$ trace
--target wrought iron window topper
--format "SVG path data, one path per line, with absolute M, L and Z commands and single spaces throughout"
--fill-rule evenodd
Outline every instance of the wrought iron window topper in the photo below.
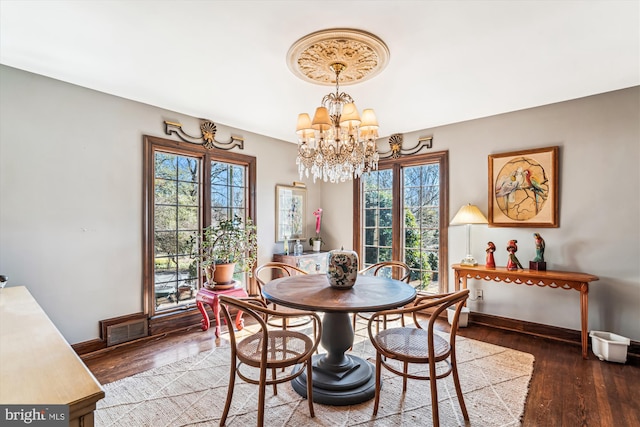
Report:
M 417 144 L 413 147 L 409 149 L 402 149 L 403 141 L 403 135 L 399 133 L 391 135 L 389 139 L 390 150 L 379 154 L 380 158 L 392 158 L 396 159 L 402 156 L 415 154 L 419 152 L 424 148 L 428 149 L 432 149 L 433 138 L 432 136 L 424 137 L 420 137 Z
M 182 128 L 180 123 L 165 121 L 165 133 L 168 135 L 174 134 L 183 141 L 185 142 L 203 145 L 207 149 L 217 148 L 224 150 L 230 150 L 237 146 L 241 151 L 244 147 L 244 139 L 240 137 L 231 136 L 229 142 L 220 142 L 215 139 L 216 130 L 216 126 L 212 121 L 205 120 L 200 124 L 201 136 L 199 137 L 189 136 Z

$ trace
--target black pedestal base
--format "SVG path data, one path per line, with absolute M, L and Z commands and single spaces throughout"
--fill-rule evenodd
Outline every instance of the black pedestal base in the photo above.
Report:
M 531 270 L 542 271 L 546 271 L 546 262 L 538 262 L 530 261 L 529 263 L 529 267 Z
M 364 359 L 351 355 L 345 355 L 348 362 L 342 366 L 324 366 L 325 354 L 313 356 L 313 401 L 317 403 L 338 406 L 343 406 L 362 403 L 375 397 L 375 369 L 373 365 Z M 307 378 L 306 371 L 292 381 L 292 385 L 295 391 L 302 396 L 306 397 Z M 302 366 L 295 366 L 296 371 Z

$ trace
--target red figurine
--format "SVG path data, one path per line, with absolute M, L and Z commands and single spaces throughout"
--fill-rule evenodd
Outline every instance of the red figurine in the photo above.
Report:
M 496 248 L 495 244 L 493 242 L 489 241 L 487 245 L 486 252 L 487 253 L 486 258 L 486 262 L 485 267 L 488 268 L 494 268 L 496 267 L 493 253 L 495 252 Z
M 507 264 L 507 269 L 512 270 L 523 269 L 521 264 L 515 255 L 515 253 L 517 250 L 517 240 L 510 240 L 507 246 L 507 250 L 509 253 L 509 258 Z

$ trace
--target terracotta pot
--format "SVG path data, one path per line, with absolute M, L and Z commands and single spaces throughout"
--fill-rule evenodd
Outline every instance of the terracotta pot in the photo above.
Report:
M 214 270 L 214 266 L 209 266 L 205 268 L 205 274 L 207 279 L 208 287 L 217 290 L 221 290 L 233 288 L 235 285 L 235 281 L 233 280 L 233 276 L 236 263 L 228 263 L 226 264 L 216 264 Z

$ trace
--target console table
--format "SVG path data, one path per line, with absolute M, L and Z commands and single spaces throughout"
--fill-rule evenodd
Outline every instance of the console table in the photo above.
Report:
M 305 252 L 301 255 L 273 254 L 273 261 L 288 264 L 299 268 L 310 274 L 321 274 L 327 272 L 328 257 L 329 253 L 325 251 L 318 252 Z M 274 268 L 272 278 L 277 278 L 282 277 L 281 272 Z
M 541 287 L 548 286 L 552 288 L 573 289 L 580 292 L 581 332 L 582 355 L 583 359 L 588 359 L 588 295 L 590 282 L 599 280 L 598 276 L 576 272 L 545 270 L 547 271 L 525 270 L 508 270 L 504 267 L 489 268 L 482 266 L 466 266 L 459 264 L 452 265 L 455 275 L 455 291 L 459 290 L 462 283 L 462 289 L 467 289 L 467 278 L 482 280 L 509 283 L 523 284 L 531 286 L 535 285 Z
M 97 402 L 105 396 L 104 391 L 91 372 L 68 343 L 25 286 L 0 288 L 0 405 L 24 405 L 25 412 L 29 409 L 29 405 L 68 405 L 68 426 L 73 427 L 94 427 L 94 412 Z M 27 425 L 27 423 L 8 421 L 10 425 Z M 34 419 L 33 426 L 44 424 Z M 53 425 L 45 421 L 45 425 Z M 2 420 L 5 414 L 3 409 Z
M 216 338 L 219 338 L 220 334 L 220 316 L 219 295 L 223 295 L 235 297 L 247 297 L 248 295 L 244 288 L 238 286 L 230 289 L 217 291 L 203 287 L 196 293 L 196 306 L 203 316 L 203 320 L 201 322 L 203 331 L 209 330 L 210 324 L 210 320 L 205 308 L 204 304 L 208 304 L 212 308 L 216 322 L 215 333 Z M 242 311 L 238 311 L 236 315 L 236 328 L 239 330 L 243 330 L 244 324 L 242 317 Z

